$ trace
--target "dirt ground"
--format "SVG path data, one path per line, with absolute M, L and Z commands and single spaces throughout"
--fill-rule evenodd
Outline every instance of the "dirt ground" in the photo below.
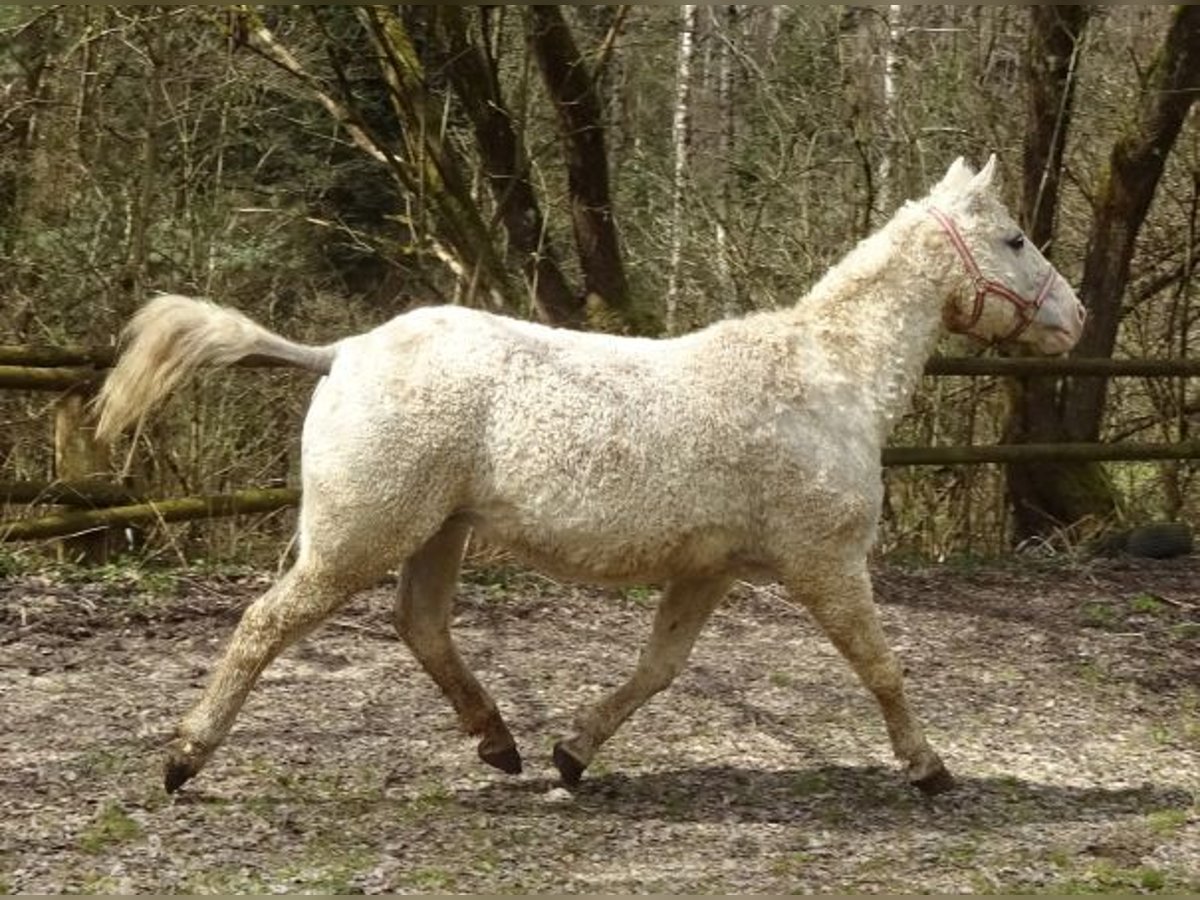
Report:
M 1016 563 L 972 567 L 876 568 L 876 585 L 888 633 L 907 665 L 910 691 L 934 744 L 960 781 L 954 793 L 928 801 L 904 785 L 873 703 L 804 613 L 784 603 L 776 588 L 740 586 L 716 616 L 679 682 L 642 709 L 606 747 L 574 795 L 559 787 L 548 753 L 578 707 L 624 678 L 648 629 L 654 592 L 574 587 L 505 568 L 468 572 L 454 629 L 466 655 L 503 710 L 525 756 L 525 774 L 509 777 L 483 767 L 440 696 L 395 638 L 387 619 L 392 591 L 371 591 L 269 669 L 211 766 L 173 798 L 161 790 L 158 747 L 194 698 L 244 605 L 264 588 L 265 575 L 112 577 L 105 583 L 26 575 L 0 580 L 0 892 L 34 892 L 955 892 L 1200 891 L 1200 556 L 1163 562 Z

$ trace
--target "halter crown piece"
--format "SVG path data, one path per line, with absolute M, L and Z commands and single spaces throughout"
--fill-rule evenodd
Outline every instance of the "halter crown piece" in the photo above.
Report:
M 970 251 L 953 221 L 946 213 L 934 206 L 930 206 L 926 209 L 944 231 L 960 257 L 970 277 L 975 291 L 972 312 L 965 324 L 955 323 L 951 330 L 970 336 L 986 343 L 1003 343 L 1015 339 L 1032 323 L 1054 284 L 1058 273 L 1052 265 L 1033 299 L 1027 299 L 1004 285 L 985 276 Z M 1012 304 L 1017 312 L 1017 322 L 1010 332 L 999 338 L 989 338 L 972 331 L 982 317 L 988 295 L 995 295 Z

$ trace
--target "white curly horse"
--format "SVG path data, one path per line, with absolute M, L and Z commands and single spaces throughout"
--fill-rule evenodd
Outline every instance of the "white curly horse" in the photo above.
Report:
M 128 326 L 128 347 L 100 394 L 100 434 L 110 440 L 193 370 L 257 354 L 321 373 L 303 429 L 299 551 L 294 566 L 246 611 L 198 704 L 183 718 L 166 757 L 165 785 L 171 792 L 198 772 L 226 735 L 259 674 L 280 652 L 398 564 L 404 565 L 394 618 L 399 634 L 450 701 L 485 761 L 507 772 L 520 771 L 520 755 L 495 703 L 465 665 L 449 633 L 450 610 L 465 542 L 472 528 L 547 573 L 588 581 L 662 583 L 664 590 L 647 643 L 629 680 L 577 716 L 574 733 L 556 745 L 553 758 L 565 782 L 572 785 L 622 721 L 679 674 L 702 627 L 735 578 L 778 579 L 813 616 L 879 702 L 892 745 L 911 782 L 931 793 L 953 784 L 906 701 L 900 669 L 879 625 L 866 563 L 881 505 L 880 451 L 944 328 L 991 340 L 1021 341 L 1045 353 L 1065 353 L 1080 337 L 1085 312 L 1073 291 L 1015 225 L 991 189 L 994 157 L 977 176 L 959 159 L 924 201 L 908 204 L 880 231 L 860 244 L 793 308 L 722 321 L 689 335 L 663 341 L 559 330 L 465 308 L 418 308 L 368 332 L 321 347 L 300 346 L 263 329 L 235 311 L 175 295 L 149 301 Z

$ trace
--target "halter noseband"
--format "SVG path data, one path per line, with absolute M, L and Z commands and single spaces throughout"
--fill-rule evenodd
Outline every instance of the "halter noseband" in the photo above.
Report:
M 965 324 L 955 323 L 951 330 L 971 336 L 986 343 L 1004 343 L 1015 339 L 1032 323 L 1054 284 L 1058 273 L 1052 265 L 1032 301 L 1023 297 L 1001 283 L 988 279 L 983 273 L 951 218 L 937 207 L 930 206 L 926 209 L 944 231 L 966 267 L 975 291 L 972 312 Z M 989 338 L 972 331 L 981 319 L 989 293 L 993 294 L 1011 303 L 1017 312 L 1017 322 L 1013 329 L 1001 338 Z

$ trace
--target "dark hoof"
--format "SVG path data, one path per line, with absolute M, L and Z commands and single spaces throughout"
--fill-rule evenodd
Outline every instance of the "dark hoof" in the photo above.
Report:
M 187 781 L 195 774 L 191 767 L 186 763 L 171 759 L 168 759 L 164 767 L 164 786 L 167 794 L 173 794 Z
M 950 791 L 955 787 L 956 783 L 953 777 L 943 766 L 931 774 L 920 779 L 915 780 L 911 783 L 927 796 L 933 796 Z
M 564 746 L 563 742 L 557 742 L 553 750 L 553 762 L 560 774 L 561 779 L 567 787 L 574 787 L 578 786 L 586 766 L 570 753 Z
M 478 750 L 480 759 L 489 765 L 507 774 L 516 775 L 522 773 L 522 761 L 516 746 L 509 746 L 499 750 L 485 751 L 482 747 Z

